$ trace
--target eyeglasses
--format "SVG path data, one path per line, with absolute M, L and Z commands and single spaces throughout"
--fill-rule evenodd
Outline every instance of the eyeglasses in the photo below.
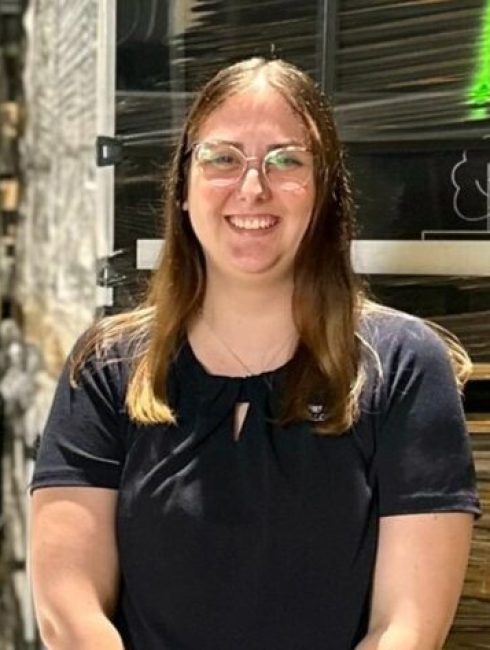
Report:
M 313 167 L 313 154 L 305 147 L 292 145 L 276 148 L 266 153 L 262 158 L 256 157 L 248 157 L 238 148 L 232 144 L 219 142 L 200 142 L 193 145 L 192 149 L 194 160 L 205 179 L 211 184 L 217 187 L 227 187 L 239 183 L 247 172 L 252 161 L 260 161 L 260 165 L 253 167 L 261 172 L 271 188 L 289 191 L 293 191 L 305 187 L 311 178 Z

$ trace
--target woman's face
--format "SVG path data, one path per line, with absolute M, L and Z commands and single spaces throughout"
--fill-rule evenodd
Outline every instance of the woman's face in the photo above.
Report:
M 208 274 L 217 273 L 226 277 L 283 279 L 291 277 L 295 255 L 310 221 L 315 199 L 314 175 L 312 157 L 304 181 L 299 187 L 277 184 L 270 186 L 259 168 L 264 155 L 279 145 L 296 145 L 309 147 L 308 133 L 302 121 L 279 93 L 266 86 L 230 97 L 203 122 L 198 133 L 197 142 L 230 142 L 247 157 L 258 157 L 250 165 L 239 181 L 229 185 L 213 184 L 193 155 L 189 176 L 188 191 L 184 207 L 189 213 L 191 224 L 204 252 Z

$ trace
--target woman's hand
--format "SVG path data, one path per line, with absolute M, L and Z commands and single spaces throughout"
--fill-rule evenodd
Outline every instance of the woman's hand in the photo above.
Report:
M 399 515 L 381 518 L 368 634 L 355 650 L 438 650 L 442 648 L 455 614 L 463 583 L 470 549 L 473 515 L 464 513 L 434 513 L 430 514 Z
M 110 620 L 116 606 L 118 590 L 118 563 L 115 538 L 115 514 L 117 495 L 115 490 L 87 487 L 48 487 L 35 490 L 32 499 L 32 514 L 30 556 L 34 598 L 42 640 L 50 650 L 123 650 L 123 644 L 117 631 Z

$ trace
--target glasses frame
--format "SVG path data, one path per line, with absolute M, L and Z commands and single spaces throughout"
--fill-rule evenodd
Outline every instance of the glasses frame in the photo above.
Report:
M 246 156 L 240 148 L 233 144 L 225 141 L 214 140 L 208 141 L 199 141 L 192 144 L 186 155 L 192 155 L 195 161 L 199 148 L 208 145 L 224 145 L 236 151 L 243 161 L 243 169 L 239 177 L 235 180 L 221 184 L 208 181 L 215 186 L 225 188 L 241 184 L 251 168 L 255 169 L 266 182 L 270 189 L 278 189 L 271 185 L 266 170 L 266 161 L 268 156 L 279 151 L 296 151 L 312 153 L 311 147 L 297 145 L 288 145 L 276 147 L 268 151 L 262 156 Z M 306 179 L 303 183 L 298 184 L 297 188 L 278 188 L 284 191 L 292 191 L 306 187 L 311 179 Z M 253 161 L 261 162 L 252 166 Z

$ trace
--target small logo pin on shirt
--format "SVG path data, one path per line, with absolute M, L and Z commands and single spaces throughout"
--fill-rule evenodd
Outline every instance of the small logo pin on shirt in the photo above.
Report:
M 326 416 L 325 411 L 323 405 L 319 404 L 309 404 L 308 408 L 310 415 L 310 420 L 317 422 L 321 422 L 326 420 Z

